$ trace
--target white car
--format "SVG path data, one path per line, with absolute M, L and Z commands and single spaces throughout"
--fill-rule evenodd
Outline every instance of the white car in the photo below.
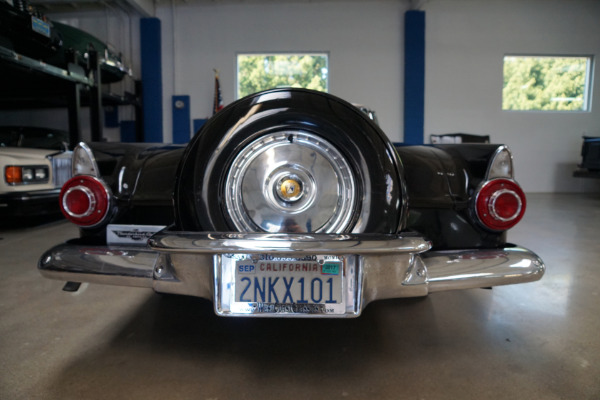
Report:
M 68 149 L 68 133 L 58 130 L 42 128 L 0 126 L 0 168 L 2 175 L 0 182 L 0 216 L 30 216 L 57 213 L 59 212 L 58 198 L 62 184 L 71 177 L 71 153 Z

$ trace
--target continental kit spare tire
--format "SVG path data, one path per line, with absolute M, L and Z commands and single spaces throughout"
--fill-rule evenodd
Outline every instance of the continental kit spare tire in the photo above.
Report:
M 178 229 L 190 231 L 320 233 L 393 233 L 398 230 L 405 205 L 401 164 L 392 144 L 379 127 L 353 105 L 326 93 L 300 89 L 275 89 L 243 98 L 218 112 L 191 141 L 181 161 L 175 191 L 176 224 Z

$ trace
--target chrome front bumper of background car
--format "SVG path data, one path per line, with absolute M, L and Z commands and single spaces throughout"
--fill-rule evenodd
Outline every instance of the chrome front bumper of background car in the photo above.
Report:
M 510 247 L 499 249 L 484 249 L 441 251 L 431 251 L 429 242 L 418 236 L 386 235 L 351 235 L 241 234 L 192 233 L 161 231 L 149 239 L 148 246 L 89 246 L 72 243 L 61 244 L 47 251 L 40 260 L 39 269 L 44 277 L 66 281 L 98 283 L 152 288 L 158 292 L 196 296 L 214 300 L 216 313 L 225 316 L 268 316 L 357 317 L 369 302 L 381 299 L 424 296 L 437 291 L 486 287 L 535 281 L 541 278 L 545 269 L 543 262 L 536 254 L 524 248 Z M 246 307 L 243 312 L 230 305 L 223 293 L 232 285 L 232 278 L 226 278 L 237 267 L 229 268 L 226 258 L 241 254 L 248 258 L 267 254 L 279 257 L 303 257 L 317 255 L 325 255 L 344 260 L 344 276 L 354 294 L 348 297 L 345 311 L 336 315 L 323 314 L 319 312 L 305 314 L 280 308 L 281 312 L 254 312 Z
M 15 192 L 0 194 L 0 216 L 5 217 L 9 216 L 16 217 L 60 213 L 58 205 L 58 197 L 61 189 L 45 189 L 43 190 L 35 190 L 23 192 Z

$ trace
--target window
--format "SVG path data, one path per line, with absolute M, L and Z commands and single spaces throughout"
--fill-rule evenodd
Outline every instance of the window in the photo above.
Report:
M 570 56 L 521 56 L 509 55 L 504 57 L 504 77 L 502 110 L 568 111 L 588 111 L 590 103 L 590 83 L 592 58 L 583 56 L 578 57 Z
M 324 53 L 306 53 L 302 54 L 237 54 L 237 99 L 256 92 L 277 87 L 296 87 L 312 89 L 327 92 L 328 88 L 328 55 Z

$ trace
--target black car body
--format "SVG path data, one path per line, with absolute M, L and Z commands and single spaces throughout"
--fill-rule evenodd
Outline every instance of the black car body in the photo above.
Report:
M 48 250 L 38 264 L 43 276 L 74 282 L 92 282 L 152 288 L 158 292 L 198 296 L 214 300 L 216 314 L 227 316 L 357 317 L 368 303 L 378 299 L 421 296 L 440 290 L 475 288 L 540 280 L 546 267 L 535 253 L 506 242 L 506 231 L 520 220 L 526 208 L 525 196 L 513 177 L 512 155 L 505 146 L 488 144 L 424 146 L 394 145 L 371 119 L 351 104 L 328 94 L 300 89 L 277 89 L 248 96 L 219 111 L 185 147 L 143 144 L 84 143 L 74 151 L 74 176 L 62 189 L 61 202 L 65 216 L 81 226 L 81 237 Z

